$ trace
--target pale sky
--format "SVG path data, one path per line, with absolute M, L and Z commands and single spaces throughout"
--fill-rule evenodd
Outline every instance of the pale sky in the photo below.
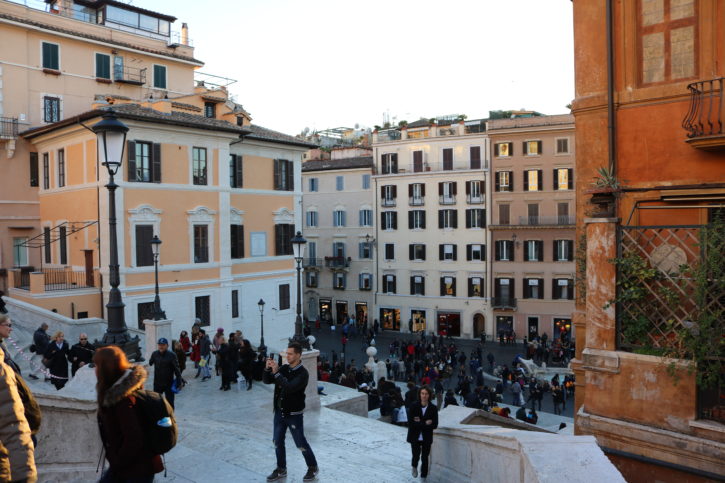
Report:
M 251 114 L 254 123 L 294 135 L 304 128 L 319 129 L 342 126 L 382 124 L 385 111 L 391 119 L 411 121 L 449 114 L 467 114 L 469 119 L 486 117 L 489 110 L 529 109 L 548 114 L 565 113 L 574 95 L 572 0 L 367 0 L 359 3 L 346 0 L 134 0 L 132 4 L 178 17 L 171 30 L 180 30 L 182 22 L 187 22 L 196 57 L 207 64 L 200 71 L 238 80 L 230 90 Z

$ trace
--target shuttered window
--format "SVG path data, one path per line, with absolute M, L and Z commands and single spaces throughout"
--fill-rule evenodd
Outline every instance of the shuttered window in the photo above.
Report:
M 284 191 L 294 191 L 294 163 L 291 161 L 283 159 L 274 159 L 274 169 L 273 173 L 274 179 L 274 189 Z
M 194 241 L 194 263 L 209 263 L 209 248 L 208 229 L 208 225 L 193 225 Z
M 161 145 L 157 143 L 153 143 L 140 141 L 129 141 L 127 146 L 128 166 L 128 181 L 133 182 L 150 182 L 161 183 Z
M 292 243 L 291 241 L 294 236 L 294 230 L 295 226 L 292 224 L 275 224 L 275 255 L 279 256 L 284 255 L 293 255 Z
M 237 290 L 232 290 L 231 293 L 231 304 L 232 318 L 238 318 L 239 316 L 239 291 Z
M 239 259 L 244 258 L 245 254 L 244 233 L 244 226 L 240 225 L 232 224 L 230 227 L 230 235 L 231 257 L 233 259 Z
M 153 65 L 153 88 L 165 89 L 167 88 L 166 67 L 161 65 Z
M 442 150 L 443 164 L 443 170 L 453 170 L 453 149 L 451 148 L 445 148 Z
M 235 188 L 243 188 L 243 157 L 240 155 L 231 154 L 230 157 L 229 165 L 230 183 L 230 187 Z
M 59 63 L 59 52 L 60 48 L 58 44 L 55 44 L 46 42 L 42 42 L 42 65 L 44 69 L 60 70 Z
M 279 310 L 285 310 L 289 309 L 291 305 L 290 302 L 290 284 L 283 284 L 279 286 Z
M 147 266 L 151 266 L 154 264 L 153 257 L 153 253 L 151 243 L 153 236 L 153 225 L 136 225 L 135 228 L 136 264 L 137 267 Z
M 95 53 L 95 77 L 101 79 L 111 79 L 110 70 L 110 55 L 99 53 Z
M 469 151 L 470 153 L 470 169 L 481 169 L 481 146 L 471 146 Z

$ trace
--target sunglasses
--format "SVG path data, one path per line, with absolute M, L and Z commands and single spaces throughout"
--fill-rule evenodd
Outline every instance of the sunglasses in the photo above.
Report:
M 89 340 L 86 338 L 80 338 L 81 341 L 85 340 Z
M 12 323 L 8 323 L 6 324 L 0 324 L 0 326 L 12 327 Z

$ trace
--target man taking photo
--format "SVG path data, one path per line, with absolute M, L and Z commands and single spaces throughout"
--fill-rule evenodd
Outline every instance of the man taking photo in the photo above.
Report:
M 149 360 L 149 365 L 154 367 L 154 377 L 153 390 L 159 394 L 163 394 L 171 406 L 174 407 L 174 394 L 172 387 L 174 376 L 181 382 L 181 375 L 177 355 L 168 350 L 168 342 L 166 338 L 160 338 L 158 341 L 158 350 L 154 351 Z M 177 389 L 181 391 L 181 384 L 178 384 Z

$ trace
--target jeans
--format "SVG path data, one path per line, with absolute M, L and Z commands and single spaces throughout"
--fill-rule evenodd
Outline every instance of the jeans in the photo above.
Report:
M 287 429 L 289 428 L 296 446 L 302 453 L 308 467 L 317 467 L 317 461 L 311 448 L 304 435 L 303 420 L 303 415 L 284 415 L 280 410 L 274 410 L 273 441 L 275 445 L 275 449 L 277 462 L 277 468 L 286 469 L 286 461 L 285 438 Z
M 163 395 L 172 408 L 174 408 L 175 395 L 170 386 L 168 387 L 163 387 L 155 386 L 153 391 Z
M 115 478 L 110 468 L 103 472 L 101 479 L 100 478 L 99 483 L 110 483 L 114 482 L 131 483 L 152 483 L 154 480 L 154 475 L 147 476 L 143 476 L 120 479 Z
M 203 378 L 210 378 L 211 376 L 210 370 L 209 368 L 209 364 L 211 357 L 211 355 L 205 355 L 207 356 L 202 356 L 202 359 L 206 360 L 206 364 L 202 367 L 201 368 L 201 373 Z
M 420 441 L 416 441 L 418 442 L 411 443 L 412 455 L 412 467 L 417 468 L 419 459 L 421 459 L 421 471 L 420 475 L 424 478 L 427 477 L 428 471 L 428 463 L 431 446 L 431 443 L 427 443 Z M 422 457 L 420 456 L 422 451 Z

